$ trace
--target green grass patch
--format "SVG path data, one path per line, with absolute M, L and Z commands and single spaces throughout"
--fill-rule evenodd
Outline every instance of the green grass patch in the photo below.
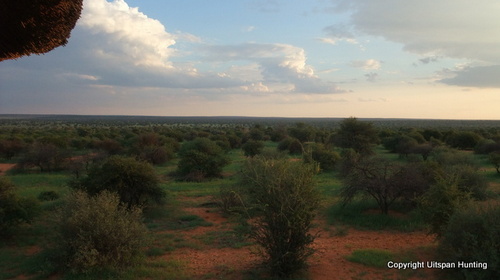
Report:
M 419 211 L 415 209 L 411 211 L 404 209 L 404 205 L 395 205 L 392 209 L 398 211 L 396 212 L 390 211 L 389 215 L 382 214 L 378 208 L 377 204 L 373 201 L 369 200 L 358 199 L 343 207 L 342 207 L 341 203 L 336 203 L 327 209 L 327 222 L 331 225 L 347 225 L 352 226 L 357 229 L 366 230 L 383 230 L 388 229 L 408 232 L 425 229 L 425 225 Z
M 362 264 L 367 266 L 379 268 L 386 268 L 389 261 L 394 260 L 395 255 L 391 252 L 386 250 L 372 249 L 362 249 L 353 251 L 351 255 L 345 257 L 347 260 L 353 262 Z
M 24 197 L 37 198 L 41 192 L 45 192 L 52 191 L 56 192 L 62 196 L 64 196 L 70 192 L 70 188 L 68 187 L 68 183 L 71 177 L 66 173 L 39 173 L 35 174 L 17 174 L 12 176 L 8 176 L 11 181 L 16 187 L 16 191 L 20 196 Z
M 248 241 L 243 234 L 234 230 L 229 230 L 225 231 L 212 231 L 196 238 L 202 241 L 205 245 L 209 245 L 218 248 L 233 248 L 238 249 L 252 244 L 252 242 Z

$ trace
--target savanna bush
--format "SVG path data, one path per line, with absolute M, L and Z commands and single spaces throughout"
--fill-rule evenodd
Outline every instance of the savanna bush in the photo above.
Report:
M 223 167 L 229 163 L 229 159 L 223 149 L 214 142 L 207 138 L 197 138 L 183 144 L 179 152 L 180 162 L 179 160 L 177 173 L 186 180 L 198 181 L 207 178 L 211 178 L 221 176 Z
M 33 199 L 20 198 L 15 192 L 15 187 L 9 180 L 4 177 L 0 177 L 0 235 L 6 236 L 12 234 L 13 229 L 18 225 L 22 223 L 30 223 L 33 219 L 39 207 L 39 203 Z
M 301 162 L 292 162 L 286 159 L 271 159 L 264 157 L 256 156 L 245 163 L 242 173 L 241 184 L 247 192 L 247 203 L 252 206 L 258 215 L 252 225 L 252 230 L 250 235 L 260 246 L 273 275 L 283 277 L 291 276 L 305 267 L 306 260 L 313 252 L 311 246 L 315 236 L 310 233 L 311 224 L 316 212 L 320 199 L 314 183 L 313 177 L 316 173 L 318 167 L 314 164 L 305 164 Z
M 61 255 L 59 259 L 63 262 L 66 267 L 75 272 L 86 272 L 103 268 L 111 268 L 126 267 L 133 264 L 141 252 L 141 248 L 145 243 L 147 231 L 141 220 L 143 215 L 139 207 L 128 208 L 121 203 L 117 194 L 104 191 L 95 196 L 90 196 L 84 192 L 78 191 L 69 195 L 67 202 L 59 213 L 58 218 L 59 239 L 57 241 Z
M 461 190 L 458 184 L 460 178 L 452 177 L 440 177 L 422 196 L 418 198 L 418 203 L 424 219 L 430 225 L 430 233 L 435 234 L 440 238 L 446 228 L 451 217 L 455 212 L 468 206 L 471 200 L 470 193 Z
M 121 201 L 130 207 L 147 205 L 151 201 L 161 203 L 166 195 L 164 191 L 159 185 L 159 180 L 155 171 L 151 164 L 143 161 L 139 161 L 134 158 L 114 155 L 106 159 L 101 163 L 94 164 L 89 170 L 87 176 L 72 182 L 72 187 L 85 191 L 91 195 L 95 195 L 105 190 L 117 193 Z
M 476 261 L 482 263 L 487 263 L 487 269 L 457 269 L 448 272 L 453 274 L 451 279 L 500 279 L 500 272 L 498 269 L 500 266 L 500 203 L 483 206 L 474 206 L 456 212 L 451 218 L 443 234 L 438 247 L 438 252 L 443 261 L 458 263 L 457 262 L 462 261 L 467 263 Z

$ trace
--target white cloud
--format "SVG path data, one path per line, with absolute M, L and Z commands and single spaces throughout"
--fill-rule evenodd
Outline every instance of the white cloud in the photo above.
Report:
M 304 49 L 286 44 L 268 44 L 247 43 L 238 45 L 210 46 L 205 47 L 208 59 L 216 61 L 249 61 L 252 63 L 257 63 L 262 77 L 263 84 L 282 84 L 279 86 L 282 90 L 284 84 L 291 84 L 291 88 L 294 92 L 313 93 L 338 93 L 344 91 L 332 84 L 321 80 L 315 73 L 313 67 L 306 63 L 307 60 Z
M 135 8 L 129 7 L 127 3 L 123 0 L 114 0 L 112 3 L 105 0 L 85 0 L 82 16 L 78 23 L 78 25 L 94 34 L 101 34 L 103 40 L 100 41 L 101 47 L 95 49 L 96 54 L 103 58 L 127 59 L 136 65 L 165 67 L 172 68 L 172 66 L 168 59 L 173 55 L 174 50 L 169 48 L 175 44 L 175 36 L 167 32 L 164 27 L 158 20 L 152 19 Z
M 391 0 L 376 1 L 368 0 L 351 0 L 347 1 L 338 1 L 343 7 L 342 11 L 351 11 L 351 23 L 355 31 L 375 36 L 380 36 L 392 41 L 403 44 L 405 50 L 418 54 L 429 55 L 439 55 L 448 57 L 469 59 L 495 63 L 500 63 L 500 21 L 497 17 L 500 13 L 500 2 L 493 0 L 442 0 L 438 1 L 430 0 L 409 1 Z

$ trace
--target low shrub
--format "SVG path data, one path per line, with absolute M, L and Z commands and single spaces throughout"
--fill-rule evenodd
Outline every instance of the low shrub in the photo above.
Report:
M 466 264 L 473 263 L 476 267 L 478 263 L 487 264 L 487 269 L 483 268 L 477 268 L 473 269 L 464 267 L 448 271 L 453 274 L 453 279 L 500 279 L 500 246 L 500 203 L 486 206 L 475 206 L 456 212 L 451 218 L 443 234 L 438 248 L 438 252 L 443 261 L 457 263 L 462 262 Z
M 43 191 L 45 192 L 41 192 L 38 196 L 38 200 L 43 201 L 51 201 L 56 200 L 60 197 L 58 193 L 54 191 Z
M 66 205 L 61 209 L 58 219 L 59 236 L 58 245 L 62 255 L 60 259 L 66 267 L 75 272 L 87 272 L 95 270 L 131 266 L 139 255 L 145 242 L 147 230 L 141 221 L 142 213 L 140 209 L 135 207 L 129 208 L 121 204 L 118 195 L 107 191 L 104 191 L 92 197 L 83 192 L 77 192 L 70 194 Z
M 39 204 L 36 200 L 23 198 L 19 197 L 15 192 L 15 187 L 9 180 L 4 177 L 0 177 L 0 235 L 7 236 L 12 234 L 14 227 L 22 223 L 30 223 L 38 212 Z
M 277 160 L 256 156 L 245 163 L 242 173 L 240 185 L 246 188 L 248 203 L 257 213 L 255 220 L 251 222 L 252 228 L 250 236 L 260 247 L 272 274 L 279 277 L 287 277 L 292 276 L 301 271 L 305 266 L 305 261 L 313 252 L 311 245 L 315 238 L 310 232 L 312 221 L 315 216 L 320 200 L 319 195 L 315 187 L 313 176 L 316 174 L 318 166 L 314 164 L 305 164 L 301 162 L 295 162 L 285 159 Z
M 429 188 L 418 200 L 419 205 L 424 219 L 430 226 L 430 233 L 436 234 L 438 238 L 442 235 L 451 217 L 456 211 L 466 207 L 469 203 L 471 199 L 470 194 L 460 189 L 459 184 L 459 178 L 439 178 L 436 183 Z

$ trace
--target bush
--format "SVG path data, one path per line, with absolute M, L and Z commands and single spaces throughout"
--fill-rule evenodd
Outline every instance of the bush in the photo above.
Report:
M 500 272 L 498 269 L 500 266 L 500 204 L 496 204 L 482 207 L 477 206 L 458 211 L 452 216 L 447 227 L 443 234 L 438 248 L 438 252 L 443 261 L 456 263 L 460 262 L 471 263 L 477 262 L 482 263 L 487 263 L 487 269 L 457 269 L 449 272 L 454 274 L 453 279 L 500 279 Z
M 145 242 L 147 231 L 146 227 L 141 223 L 142 214 L 140 209 L 133 207 L 129 209 L 121 204 L 118 195 L 103 190 L 99 195 L 92 197 L 83 192 L 76 192 L 70 195 L 66 204 L 59 214 L 58 224 L 60 237 L 57 242 L 60 246 L 61 258 L 66 267 L 76 272 L 86 272 L 97 269 L 124 267 L 131 265 L 140 254 L 141 249 Z
M 319 205 L 319 196 L 314 184 L 313 177 L 316 173 L 317 166 L 313 164 L 305 164 L 284 159 L 280 160 L 273 160 L 258 156 L 247 161 L 242 172 L 241 186 L 247 189 L 249 201 L 256 209 L 258 214 L 252 228 L 251 236 L 262 248 L 272 274 L 276 276 L 287 277 L 292 275 L 304 268 L 306 260 L 314 251 L 310 246 L 314 240 L 314 236 L 309 233 L 316 209 Z
M 30 223 L 34 217 L 38 209 L 38 203 L 36 200 L 20 198 L 14 191 L 15 186 L 4 177 L 0 177 L 0 235 L 10 235 L 13 228 L 22 223 Z
M 59 194 L 57 192 L 53 191 L 43 191 L 45 192 L 41 192 L 38 197 L 38 200 L 43 201 L 50 201 L 57 200 L 59 198 Z
M 258 154 L 262 153 L 264 147 L 264 143 L 261 141 L 254 140 L 250 140 L 243 144 L 242 147 L 243 152 L 244 150 L 244 155 L 248 157 L 252 157 Z
M 137 206 L 143 206 L 147 204 L 149 200 L 153 200 L 158 203 L 162 202 L 165 196 L 165 192 L 159 185 L 159 180 L 154 169 L 149 163 L 135 160 L 137 159 L 120 156 L 111 156 L 101 164 L 94 164 L 90 169 L 87 176 L 77 181 L 73 182 L 73 187 L 83 190 L 91 195 L 95 195 L 104 190 L 118 193 L 121 202 L 126 203 L 128 207 Z
M 335 165 L 340 161 L 340 155 L 335 151 L 327 149 L 323 144 L 318 144 L 316 143 L 312 145 L 311 150 L 312 148 L 311 155 L 312 159 L 318 163 L 319 163 L 321 169 L 326 171 L 330 171 L 334 169 Z
M 429 185 L 429 181 L 423 172 L 424 169 L 414 164 L 401 165 L 381 157 L 367 157 L 360 160 L 353 165 L 349 174 L 345 179 L 345 183 L 340 190 L 343 205 L 348 204 L 359 194 L 371 197 L 376 200 L 382 213 L 387 215 L 390 206 L 396 201 L 403 199 L 409 201 L 425 191 Z
M 206 178 L 220 177 L 221 175 L 223 167 L 229 163 L 229 159 L 225 154 L 222 148 L 213 141 L 206 138 L 196 138 L 195 140 L 185 143 L 181 148 L 179 152 L 180 160 L 178 166 L 178 174 L 187 180 L 193 179 L 200 180 Z
M 465 207 L 470 203 L 470 194 L 460 189 L 458 185 L 459 178 L 438 178 L 436 183 L 429 188 L 418 200 L 421 211 L 424 219 L 430 226 L 430 233 L 435 234 L 440 238 L 442 235 L 447 225 L 450 218 L 456 211 Z
M 286 138 L 279 142 L 277 148 L 279 151 L 283 151 L 288 150 L 290 154 L 301 154 L 303 151 L 303 147 L 301 143 L 298 139 L 291 137 L 286 137 Z

